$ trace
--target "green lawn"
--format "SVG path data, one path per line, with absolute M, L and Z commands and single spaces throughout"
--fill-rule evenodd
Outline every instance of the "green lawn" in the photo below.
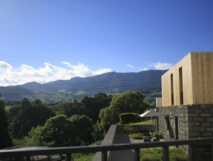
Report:
M 155 121 L 153 120 L 148 120 L 146 121 L 137 122 L 133 123 L 132 123 L 127 124 L 131 126 L 138 125 L 154 125 L 155 123 Z
M 145 149 L 141 151 L 141 153 L 140 160 L 143 161 L 162 161 L 162 149 L 160 148 L 148 148 L 150 149 Z M 170 148 L 170 154 L 169 152 L 170 161 L 188 161 L 187 156 L 185 152 L 182 148 L 177 148 L 174 147 Z
M 92 160 L 94 156 L 95 155 L 90 153 L 88 154 L 73 154 L 73 156 L 72 156 L 74 161 L 92 161 Z

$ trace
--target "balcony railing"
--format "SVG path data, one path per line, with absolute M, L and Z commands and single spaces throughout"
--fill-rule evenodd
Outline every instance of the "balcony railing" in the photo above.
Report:
M 38 149 L 29 149 L 25 150 L 21 149 L 5 150 L 0 150 L 0 160 L 10 160 L 12 161 L 17 159 L 18 158 L 22 158 L 22 160 L 31 161 L 31 158 L 35 156 L 44 155 L 50 156 L 53 155 L 66 155 L 65 160 L 68 161 L 72 161 L 72 154 L 79 153 L 92 153 L 101 152 L 101 161 L 108 161 L 109 152 L 116 151 L 129 150 L 133 150 L 134 152 L 135 157 L 134 161 L 139 161 L 140 159 L 140 150 L 144 149 L 145 148 L 154 148 L 158 147 L 162 148 L 163 152 L 162 160 L 165 161 L 169 161 L 169 147 L 174 146 L 178 146 L 187 145 L 189 148 L 189 159 L 190 161 L 194 161 L 195 159 L 191 152 L 191 149 L 193 149 L 193 146 L 198 145 L 213 145 L 213 138 L 196 138 L 198 139 L 182 140 L 169 141 L 155 142 L 144 143 L 126 144 L 102 145 L 93 146 L 89 146 L 59 147 L 40 148 Z M 212 146 L 210 148 L 213 149 Z M 212 150 L 210 151 L 213 152 Z

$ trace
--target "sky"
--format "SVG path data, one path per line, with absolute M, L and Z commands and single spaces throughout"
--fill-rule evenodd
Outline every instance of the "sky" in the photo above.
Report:
M 190 51 L 213 51 L 213 0 L 29 0 L 0 0 L 0 86 L 16 85 L 34 81 L 42 83 L 62 79 L 69 79 L 76 76 L 86 77 L 112 71 L 123 72 L 136 72 L 151 69 L 166 69 L 177 62 Z

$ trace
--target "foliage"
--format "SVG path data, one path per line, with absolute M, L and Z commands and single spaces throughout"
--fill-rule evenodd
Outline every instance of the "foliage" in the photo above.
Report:
M 82 103 L 84 104 L 86 111 L 86 113 L 95 123 L 98 119 L 98 117 L 100 110 L 110 105 L 111 100 L 111 96 L 109 96 L 103 93 L 99 93 L 97 94 L 93 97 L 84 97 L 82 101 Z
M 112 124 L 117 123 L 119 120 L 119 115 L 122 113 L 132 112 L 135 113 L 142 113 L 146 110 L 148 105 L 145 103 L 144 102 L 144 97 L 142 93 L 140 92 L 125 92 L 118 95 L 113 96 L 112 101 L 109 107 L 107 107 L 107 109 L 102 110 L 99 116 L 102 128 L 105 130 Z
M 122 113 L 119 115 L 120 121 L 120 123 L 123 124 L 132 123 L 141 121 L 141 118 L 138 114 L 134 113 Z
M 103 93 L 99 93 L 92 97 L 87 96 L 83 98 L 81 102 L 75 100 L 72 102 L 63 103 L 58 105 L 54 108 L 56 112 L 57 113 L 64 114 L 69 117 L 70 117 L 73 115 L 86 115 L 92 119 L 95 124 L 97 121 L 100 110 L 108 106 L 110 106 L 109 105 L 111 101 L 111 96 L 109 96 Z
M 147 149 L 143 149 L 143 151 L 141 153 L 141 161 L 162 161 L 162 149 L 158 148 L 151 148 Z M 181 148 L 171 148 L 169 153 L 169 157 L 171 161 L 188 161 L 188 159 L 185 151 Z
M 147 104 L 144 103 L 144 96 L 141 92 L 137 92 L 129 91 L 130 92 L 126 92 L 119 94 L 121 95 L 115 95 L 112 100 L 111 105 L 110 105 L 113 110 L 117 115 L 122 113 L 129 112 L 141 113 L 145 111 L 147 108 Z
M 26 99 L 25 98 L 22 102 L 21 107 L 16 107 L 9 110 L 9 115 L 11 123 L 10 126 L 11 131 L 12 135 L 16 138 L 20 138 L 26 136 L 31 129 L 39 125 L 43 125 L 46 121 L 49 118 L 55 115 L 54 114 L 49 108 L 48 108 L 39 101 L 38 100 L 32 103 L 30 102 Z
M 8 124 L 5 111 L 5 106 L 4 102 L 0 100 L 0 149 L 3 148 L 11 146 L 12 144 L 11 138 L 10 138 L 8 130 Z
M 47 121 L 44 126 L 39 126 L 35 128 L 34 128 L 30 131 L 29 136 L 25 137 L 25 141 L 27 145 L 36 145 L 55 146 L 64 146 L 77 145 L 81 145 L 90 144 L 93 140 L 93 127 L 92 120 L 86 116 L 84 115 L 74 115 L 70 118 L 68 118 L 64 115 L 57 115 L 47 120 Z
M 62 104 L 62 109 L 64 110 L 64 114 L 69 117 L 73 115 L 81 115 L 85 114 L 85 110 L 86 112 L 84 104 L 80 102 L 78 102 L 75 100 L 74 102 L 66 103 Z
M 77 153 L 72 155 L 73 159 L 73 160 L 78 161 L 92 161 L 92 160 L 94 156 L 95 155 L 90 153 L 86 154 L 81 154 Z
M 129 123 L 128 125 L 132 126 L 143 125 L 154 125 L 155 123 L 155 121 L 151 119 L 147 119 L 149 120 L 145 120 L 138 122 Z
M 141 156 L 140 159 L 141 157 L 141 161 L 162 161 L 162 150 L 158 148 L 151 148 L 149 149 L 143 149 L 143 153 L 142 151 Z
M 27 135 L 24 139 L 24 144 L 28 146 L 37 146 L 42 144 L 41 141 L 41 135 L 43 128 L 42 126 L 36 126 L 38 127 L 33 127 L 29 133 L 28 136 Z
M 144 135 L 142 133 L 138 132 L 136 133 L 131 133 L 130 136 L 129 134 L 130 138 L 138 140 L 142 140 L 144 137 Z
M 39 139 L 42 145 L 53 146 L 62 146 L 75 145 L 76 143 L 76 138 L 74 129 L 74 125 L 71 121 L 67 119 L 65 115 L 58 115 L 47 120 L 47 121 L 44 126 L 41 130 L 40 134 Z
M 74 127 L 73 131 L 74 129 L 76 136 L 76 144 L 81 145 L 83 145 L 91 143 L 93 140 L 92 131 L 93 133 L 93 125 L 92 120 L 88 117 L 84 115 L 73 115 L 69 120 L 71 121 L 74 126 Z
M 99 122 L 101 128 L 106 132 L 107 130 L 110 126 L 110 125 L 114 123 L 113 118 L 112 114 L 113 115 L 112 111 L 110 107 L 107 108 L 105 108 L 101 110 L 99 116 L 100 120 L 100 124 Z
M 187 161 L 188 159 L 188 158 L 185 151 L 183 149 L 179 148 L 172 148 L 170 151 L 170 160 L 173 161 Z

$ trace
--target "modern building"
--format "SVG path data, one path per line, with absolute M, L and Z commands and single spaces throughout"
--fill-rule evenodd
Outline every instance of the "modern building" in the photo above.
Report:
M 161 79 L 162 87 L 162 105 L 159 98 L 156 99 L 156 103 L 158 114 L 159 131 L 162 133 L 165 139 L 185 139 L 198 138 L 213 137 L 213 52 L 192 52 L 185 56 L 180 62 L 175 65 L 164 74 Z M 211 151 L 212 144 L 195 145 L 189 152 L 196 155 L 197 160 L 201 160 L 210 161 L 211 156 L 209 152 Z
M 178 63 L 166 72 L 162 77 L 162 106 L 167 107 L 183 105 L 208 104 L 213 104 L 213 52 L 192 52 L 187 55 Z

